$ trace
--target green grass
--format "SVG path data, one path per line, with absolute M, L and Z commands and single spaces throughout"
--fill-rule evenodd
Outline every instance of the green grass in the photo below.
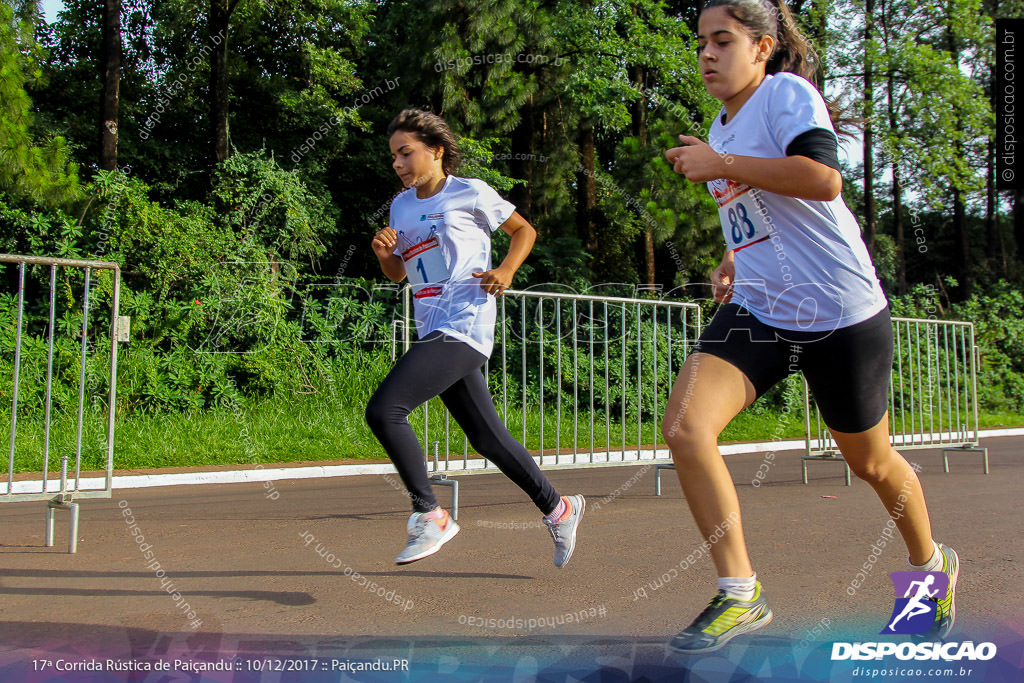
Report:
M 350 459 L 382 459 L 387 457 L 363 420 L 363 404 L 316 395 L 242 402 L 236 408 L 173 414 L 130 416 L 116 424 L 115 470 L 129 469 L 259 464 Z M 763 441 L 803 438 L 802 415 L 792 415 L 781 425 L 778 411 L 742 412 L 722 434 L 721 441 Z M 43 433 L 41 420 L 18 417 L 15 472 L 37 472 L 42 470 Z M 102 413 L 87 411 L 83 432 L 83 470 L 103 470 L 105 423 Z M 60 471 L 60 455 L 70 455 L 73 469 L 76 420 L 71 415 L 56 416 L 51 435 L 49 472 Z M 601 412 L 594 421 L 593 442 L 596 452 L 605 451 L 608 432 L 612 454 L 622 450 L 623 427 L 614 414 L 609 425 Z M 526 411 L 526 447 L 536 453 L 540 447 L 541 418 L 538 409 Z M 444 420 L 439 400 L 431 402 L 431 440 L 439 439 L 444 457 Z M 544 422 L 544 453 L 552 455 L 556 446 L 556 415 L 548 407 Z M 982 427 L 1021 425 L 1019 414 L 982 414 Z M 572 452 L 573 413 L 563 410 L 559 447 Z M 449 441 L 452 459 L 462 458 L 465 439 L 456 422 L 450 421 Z M 586 414 L 580 415 L 577 433 L 580 453 L 591 450 L 591 424 Z M 661 447 L 665 447 L 655 420 L 645 418 L 639 442 L 649 448 L 656 436 Z M 523 412 L 510 409 L 506 424 L 515 438 L 523 439 Z M 637 446 L 637 422 L 627 416 L 624 438 L 627 450 Z M 421 440 L 423 435 L 423 409 L 415 411 L 410 421 Z M 9 419 L 0 418 L 0 441 L 6 449 L 9 437 Z M 0 473 L 6 474 L 6 457 L 1 458 Z
M 383 459 L 387 456 L 363 421 L 362 406 L 305 396 L 301 399 L 250 401 L 239 405 L 237 410 L 226 409 L 173 414 L 132 416 L 118 421 L 115 427 L 115 469 L 129 469 L 259 464 L 348 459 Z M 626 418 L 624 438 L 622 424 L 614 419 L 607 424 L 602 413 L 592 426 L 586 414 L 579 417 L 576 433 L 580 452 L 590 451 L 592 437 L 595 450 L 604 451 L 609 431 L 611 452 L 637 445 L 637 421 Z M 799 420 L 791 420 L 781 430 L 774 414 L 743 413 L 727 428 L 722 440 L 763 440 L 791 438 L 803 435 Z M 17 427 L 15 472 L 37 472 L 42 470 L 43 432 L 41 420 L 20 418 Z M 87 411 L 83 431 L 82 470 L 102 470 L 105 462 L 105 422 L 102 414 Z M 56 417 L 51 432 L 49 471 L 59 471 L 61 455 L 70 455 L 73 468 L 76 422 L 71 415 Z M 533 451 L 540 450 L 541 414 L 535 409 L 526 411 L 526 447 Z M 439 400 L 431 403 L 431 440 L 439 439 L 444 457 L 444 419 Z M 544 421 L 544 452 L 554 453 L 558 426 L 554 412 L 548 409 Z M 464 434 L 454 421 L 450 421 L 449 441 L 452 459 L 463 457 Z M 559 447 L 571 451 L 573 443 L 573 414 L 563 411 Z M 655 421 L 649 418 L 643 423 L 639 441 L 647 448 L 656 439 L 665 447 Z M 506 422 L 514 437 L 523 439 L 523 413 L 511 409 Z M 409 420 L 420 439 L 423 434 L 423 409 L 418 409 Z M 2 421 L 0 431 L 0 443 L 9 443 L 9 420 Z M 7 472 L 5 459 L 0 472 Z
M 363 421 L 361 410 L 357 412 L 342 404 L 307 399 L 284 401 L 267 401 L 241 403 L 236 410 L 225 409 L 156 415 L 138 415 L 118 420 L 115 426 L 115 469 L 261 464 L 294 461 L 385 457 Z M 15 471 L 42 471 L 43 433 L 41 420 L 18 420 Z M 82 470 L 103 469 L 105 462 L 105 424 L 99 414 L 87 415 L 83 435 Z M 63 418 L 55 422 L 51 434 L 50 471 L 61 455 L 74 453 L 75 420 Z M 0 430 L 0 438 L 5 446 L 9 439 L 9 421 L 5 421 Z M 5 461 L 0 471 L 7 471 Z
M 1024 423 L 1024 416 L 1018 413 L 1006 412 L 995 412 L 991 413 L 979 413 L 979 424 L 982 429 L 1021 427 Z

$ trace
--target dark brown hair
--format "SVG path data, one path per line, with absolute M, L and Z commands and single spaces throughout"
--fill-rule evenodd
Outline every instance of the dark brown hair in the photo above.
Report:
M 725 7 L 730 16 L 742 25 L 751 39 L 756 43 L 766 34 L 775 38 L 773 50 L 766 63 L 766 74 L 789 72 L 802 76 L 820 90 L 819 76 L 820 60 L 812 45 L 802 33 L 784 0 L 709 0 L 704 6 L 704 11 L 713 7 Z M 837 134 L 844 138 L 851 137 L 863 121 L 858 118 L 851 117 L 838 100 L 826 98 L 826 104 Z
M 458 167 L 461 159 L 457 143 L 451 130 L 443 118 L 427 111 L 416 109 L 404 109 L 390 123 L 387 130 L 388 138 L 398 130 L 414 133 L 417 139 L 430 148 L 443 148 L 442 168 L 445 173 L 451 175 Z
M 704 10 L 719 6 L 725 7 L 730 16 L 740 23 L 755 43 L 767 34 L 775 40 L 773 50 L 767 61 L 766 73 L 792 72 L 815 84 L 820 61 L 811 44 L 799 30 L 787 5 L 783 0 L 710 0 L 704 5 Z

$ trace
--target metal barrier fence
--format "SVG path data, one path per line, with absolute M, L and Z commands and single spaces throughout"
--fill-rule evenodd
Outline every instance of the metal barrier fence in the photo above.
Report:
M 11 310 L 0 310 L 6 321 L 0 334 L 5 364 L 12 350 L 9 381 L 6 370 L 0 378 L 11 392 L 6 487 L 0 489 L 0 502 L 47 500 L 45 538 L 46 546 L 53 546 L 54 512 L 60 510 L 70 512 L 69 553 L 76 553 L 79 511 L 76 499 L 111 497 L 116 396 L 117 343 L 127 339 L 127 318 L 119 317 L 120 267 L 111 262 L 35 257 L 0 254 L 0 263 L 16 266 L 17 293 Z M 101 451 L 105 454 L 105 477 L 102 489 L 80 489 L 83 450 L 83 430 L 98 431 Z M 104 433 L 88 420 L 97 416 L 98 395 L 86 416 L 86 387 L 94 378 L 86 375 L 90 360 L 104 362 L 109 352 L 109 371 Z M 90 309 L 103 271 L 112 271 L 111 279 L 102 283 L 103 291 L 110 294 L 111 319 L 109 329 L 101 325 L 98 335 L 90 329 Z M 26 281 L 26 270 L 32 265 L 48 269 L 48 288 L 44 279 Z M 24 426 L 20 461 L 15 461 L 19 450 L 18 428 L 19 406 L 32 420 Z M 60 478 L 50 478 L 52 450 L 59 450 Z M 42 473 L 15 481 L 15 468 L 37 472 L 37 462 Z M 29 300 L 26 312 L 26 296 L 48 290 L 46 302 Z M 61 379 L 78 374 L 75 392 L 65 391 L 67 383 Z M 77 340 L 63 347 L 56 345 L 61 336 Z M 80 306 L 74 304 L 76 290 L 81 292 Z M 56 416 L 54 409 L 55 390 L 59 392 Z M 58 293 L 67 305 L 58 307 Z M 1 269 L 10 282 L 11 270 Z M 80 275 L 82 288 L 75 288 Z
M 513 435 L 521 431 L 521 439 L 545 468 L 654 462 L 656 493 L 660 495 L 660 470 L 673 468 L 666 448 L 659 452 L 661 414 L 677 371 L 702 329 L 701 309 L 696 304 L 673 301 L 508 290 L 499 302 L 495 349 L 485 369 L 498 408 Z M 977 353 L 972 322 L 893 318 L 894 356 L 890 394 L 890 438 L 895 449 L 943 447 L 944 471 L 949 472 L 948 455 L 952 452 L 981 452 L 985 474 L 989 472 L 987 448 L 980 448 L 977 396 Z M 458 485 L 447 473 L 494 470 L 487 460 L 469 457 L 469 443 L 462 434 L 461 459 L 451 446 L 461 433 L 437 398 L 422 407 L 423 442 L 433 483 L 453 487 L 453 507 L 457 515 Z M 805 382 L 804 399 L 806 453 L 802 457 L 803 482 L 807 483 L 807 461 L 842 462 L 847 486 L 851 482 L 850 471 L 822 420 Z M 403 315 L 393 328 L 393 354 L 400 342 L 408 349 L 413 328 L 409 288 L 403 293 Z M 578 407 L 585 407 L 586 422 L 581 430 Z
M 659 448 L 662 414 L 676 374 L 702 328 L 701 311 L 697 304 L 647 298 L 595 296 L 563 293 L 507 290 L 498 302 L 494 352 L 485 367 L 496 406 L 513 435 L 519 435 L 544 468 L 637 463 L 670 457 L 666 447 Z M 452 472 L 495 471 L 495 466 L 481 458 L 470 458 L 469 442 L 437 398 L 423 405 L 421 429 L 432 482 L 453 487 L 453 515 L 457 515 L 458 483 L 446 476 Z M 404 349 L 410 347 L 413 325 L 408 287 L 403 296 L 403 323 L 395 327 L 395 335 L 402 335 Z M 582 423 L 578 408 L 585 408 Z
M 989 474 L 988 449 L 979 447 L 979 427 L 977 393 L 978 350 L 975 344 L 973 323 L 927 319 L 893 318 L 894 358 L 891 378 L 889 426 L 892 446 L 900 450 L 943 447 L 944 472 L 949 472 L 948 456 L 950 452 L 977 452 L 982 454 L 984 474 Z M 850 485 L 850 471 L 822 420 L 817 405 L 812 406 L 810 394 L 805 381 L 806 454 L 802 456 L 803 482 L 807 483 L 807 461 L 828 461 L 844 463 L 846 483 Z

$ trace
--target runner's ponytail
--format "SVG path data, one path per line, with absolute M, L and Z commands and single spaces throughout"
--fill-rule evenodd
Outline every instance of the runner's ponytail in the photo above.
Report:
M 730 16 L 740 23 L 751 39 L 756 43 L 767 34 L 774 39 L 773 50 L 767 61 L 765 74 L 776 74 L 782 72 L 794 73 L 809 81 L 821 90 L 819 80 L 820 58 L 809 41 L 800 30 L 785 0 L 709 0 L 704 6 L 704 11 L 713 7 L 724 7 Z M 829 113 L 837 133 L 843 137 L 850 137 L 862 121 L 848 116 L 837 100 L 826 98 Z

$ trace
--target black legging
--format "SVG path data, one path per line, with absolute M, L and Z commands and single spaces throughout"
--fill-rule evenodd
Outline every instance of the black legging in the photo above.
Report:
M 509 432 L 497 413 L 481 369 L 487 358 L 466 344 L 439 332 L 433 332 L 413 345 L 397 362 L 371 398 L 366 409 L 366 420 L 394 464 L 411 496 L 415 512 L 427 512 L 438 506 L 430 484 L 421 445 L 407 419 L 412 410 L 437 395 L 464 431 L 474 449 L 493 463 L 531 498 L 543 514 L 550 514 L 558 504 L 559 496 L 525 448 Z

